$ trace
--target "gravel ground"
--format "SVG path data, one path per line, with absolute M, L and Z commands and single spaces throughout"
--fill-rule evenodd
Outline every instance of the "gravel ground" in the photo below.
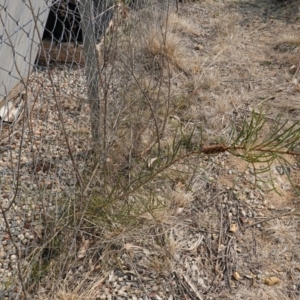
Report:
M 245 236 L 249 235 L 249 227 L 254 235 L 252 239 L 253 243 L 267 232 L 273 232 L 271 226 L 265 227 L 261 221 L 270 218 L 291 214 L 291 207 L 271 204 L 266 196 L 262 191 L 247 186 L 254 178 L 249 167 L 242 177 L 236 177 L 242 171 L 237 161 L 232 161 L 231 157 L 225 154 L 203 160 L 202 165 L 203 174 L 196 176 L 192 184 L 192 202 L 178 215 L 172 212 L 168 225 L 164 225 L 159 229 L 156 224 L 147 223 L 127 237 L 120 235 L 115 243 L 118 250 L 110 259 L 119 261 L 120 266 L 99 273 L 99 269 L 103 268 L 102 262 L 86 268 L 81 260 L 76 265 L 74 271 L 69 271 L 67 278 L 78 278 L 84 282 L 82 288 L 88 289 L 90 284 L 98 284 L 96 296 L 100 299 L 175 299 L 179 297 L 191 299 L 201 299 L 203 294 L 212 292 L 221 294 L 227 284 L 234 290 L 249 281 L 259 282 L 264 278 L 273 275 L 282 277 L 288 269 L 293 270 L 295 260 L 285 262 L 285 270 L 264 268 L 253 259 L 257 250 L 252 248 Z M 1 299 L 19 299 L 17 271 L 18 254 L 21 258 L 19 267 L 23 268 L 30 264 L 30 254 L 39 250 L 39 244 L 43 231 L 43 213 L 59 218 L 60 210 L 58 206 L 59 200 L 66 195 L 75 195 L 76 177 L 68 153 L 52 94 L 51 85 L 44 70 L 37 70 L 32 76 L 29 87 L 36 91 L 36 85 L 42 86 L 43 91 L 39 93 L 32 110 L 31 119 L 35 121 L 24 125 L 28 128 L 21 139 L 22 121 L 13 127 L 12 136 L 8 144 L 2 143 L 1 168 L 1 202 L 5 217 L 9 225 L 8 231 L 2 213 L 1 220 Z M 86 153 L 89 136 L 86 130 L 88 110 L 85 104 L 77 111 L 78 101 L 61 103 L 67 132 L 77 132 L 69 142 L 74 153 Z M 76 99 L 71 93 L 84 95 L 85 86 L 81 69 L 74 70 L 56 69 L 53 77 L 56 89 L 63 95 L 69 94 L 71 99 Z M 291 193 L 291 187 L 284 172 L 280 166 L 274 166 L 272 172 L 281 193 Z M 164 229 L 177 250 L 160 245 L 153 249 L 152 238 L 146 238 L 143 243 L 138 236 L 142 234 L 151 237 L 163 235 Z M 288 228 L 292 242 L 289 248 L 299 247 L 299 239 L 293 234 L 295 227 Z M 46 299 L 49 291 L 47 284 L 38 291 L 37 299 Z M 284 240 L 279 242 L 276 252 L 289 253 Z M 77 162 L 79 169 L 84 167 L 86 157 L 78 156 Z M 99 280 L 83 281 L 86 274 L 93 278 L 98 274 Z M 295 271 L 294 286 L 296 290 L 299 274 Z M 16 196 L 11 187 L 20 185 Z M 22 150 L 19 156 L 19 145 L 22 141 Z M 153 259 L 158 252 L 163 257 Z M 232 190 L 233 179 L 236 178 L 235 185 Z M 214 296 L 205 299 L 215 299 Z
M 241 174 L 241 165 L 226 154 L 207 159 L 203 166 L 207 172 L 195 177 L 188 205 L 180 211 L 176 208 L 170 211 L 168 217 L 159 225 L 150 217 L 143 221 L 137 229 L 118 235 L 112 239 L 107 237 L 107 242 L 113 244 L 113 249 L 96 259 L 94 249 L 103 249 L 103 241 L 87 236 L 89 246 L 84 252 L 84 258 L 78 261 L 60 285 L 62 289 L 58 299 L 71 295 L 67 292 L 76 290 L 76 294 L 91 299 L 169 299 L 235 299 L 246 285 L 260 293 L 261 288 L 267 294 L 272 289 L 281 295 L 298 295 L 299 281 L 300 276 L 298 266 L 299 237 L 297 233 L 300 218 L 293 216 L 294 208 L 273 200 L 277 197 L 268 197 L 261 190 L 250 188 L 253 177 L 249 168 L 236 182 L 234 189 L 227 179 Z M 273 170 L 275 183 L 279 191 L 288 197 L 287 189 L 288 183 L 287 177 L 276 169 Z M 46 284 L 39 290 L 37 299 L 45 299 L 51 287 Z M 268 285 L 269 277 L 280 280 L 280 289 Z M 177 196 L 187 195 L 178 187 L 176 191 Z M 289 274 L 293 274 L 293 280 L 288 280 Z M 212 170 L 219 175 L 212 176 Z M 295 203 L 288 203 L 294 207 Z
M 88 127 L 86 116 L 88 112 L 82 98 L 86 93 L 86 86 L 82 68 L 73 69 L 67 66 L 57 68 L 53 67 L 50 71 L 54 86 L 53 88 L 47 70 L 39 68 L 34 71 L 29 81 L 27 98 L 31 100 L 29 104 L 30 116 L 26 115 L 27 109 L 24 110 L 23 115 L 25 122 L 21 120 L 13 125 L 3 124 L 1 134 L 0 201 L 3 212 L 0 218 L 0 269 L 1 277 L 0 281 L 1 299 L 2 299 L 16 274 L 18 256 L 22 257 L 21 266 L 29 263 L 30 257 L 26 258 L 39 243 L 43 229 L 43 222 L 42 217 L 45 213 L 54 216 L 60 212 L 56 202 L 67 194 L 74 195 L 75 191 L 76 177 L 69 154 L 56 107 L 57 107 L 53 93 L 56 93 L 63 116 L 66 132 L 72 134 L 69 141 L 71 149 L 79 154 L 87 149 L 89 135 L 86 129 L 81 136 L 77 132 Z M 77 158 L 76 162 L 79 169 L 83 167 L 81 158 Z
M 69 144 L 80 174 L 87 164 L 90 137 L 88 120 L 89 112 L 85 99 L 86 89 L 83 73 L 83 69 L 53 66 L 50 70 L 58 103 L 53 96 L 53 87 L 47 71 L 41 68 L 37 68 L 30 79 L 28 91 L 29 107 L 24 110 L 22 119 L 14 125 L 1 126 L 0 159 L 0 201 L 2 212 L 0 219 L 0 299 L 23 299 L 17 269 L 22 268 L 23 280 L 30 294 L 29 299 L 49 299 L 50 295 L 57 299 L 169 299 L 300 299 L 300 283 L 299 197 L 293 192 L 286 172 L 298 182 L 299 165 L 294 161 L 289 168 L 278 164 L 272 166 L 271 173 L 278 192 L 266 193 L 254 186 L 253 169 L 227 153 L 209 157 L 203 157 L 194 163 L 198 168 L 187 189 L 180 181 L 167 191 L 171 199 L 184 199 L 185 206 L 171 204 L 164 209 L 164 215 L 143 215 L 138 225 L 129 231 L 113 225 L 108 230 L 105 226 L 92 234 L 87 230 L 80 231 L 76 259 L 68 270 L 51 271 L 43 276 L 33 272 L 35 277 L 41 280 L 39 286 L 31 290 L 28 269 L 37 267 L 33 257 L 43 251 L 41 241 L 45 241 L 45 215 L 54 222 L 59 221 L 64 210 L 61 199 L 69 199 L 63 202 L 67 206 L 76 199 L 76 175 L 63 132 L 62 122 L 69 137 Z M 193 36 L 190 48 L 209 62 L 205 76 L 217 76 L 200 84 L 200 88 L 195 93 L 195 102 L 185 109 L 184 116 L 194 108 L 198 114 L 199 105 L 206 115 L 193 115 L 193 119 L 200 118 L 211 129 L 222 128 L 223 120 L 234 115 L 237 119 L 250 112 L 250 106 L 269 98 L 270 86 L 280 86 L 280 97 L 270 98 L 275 107 L 283 99 L 298 99 L 297 84 L 288 83 L 294 75 L 280 71 L 282 67 L 270 53 L 274 53 L 262 37 L 271 38 L 282 29 L 281 19 L 273 19 L 272 26 L 268 27 L 260 17 L 278 10 L 266 1 L 258 3 L 245 1 L 239 6 L 235 3 L 221 3 L 205 1 L 199 7 L 199 3 L 189 4 L 180 12 L 201 26 L 201 38 Z M 48 264 L 56 266 L 55 262 L 67 260 L 66 253 L 58 253 Z M 271 183 L 261 180 L 262 188 L 269 188 Z M 59 117 L 57 106 L 62 110 L 63 123 Z M 235 51 L 227 52 L 223 49 L 234 47 Z M 257 13 L 256 18 L 249 15 L 253 10 Z M 251 69 L 244 70 L 252 60 Z M 226 106 L 225 99 L 234 104 Z M 288 29 L 298 32 L 292 25 Z M 42 254 L 40 264 L 44 265 Z

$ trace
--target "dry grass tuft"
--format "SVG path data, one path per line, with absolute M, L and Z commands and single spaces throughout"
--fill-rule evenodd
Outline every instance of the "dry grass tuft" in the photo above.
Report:
M 253 300 L 253 297 L 256 297 L 260 299 L 277 300 L 289 300 L 291 299 L 287 293 L 283 292 L 282 292 L 280 288 L 263 286 L 258 287 L 260 288 L 246 288 L 240 289 L 237 293 L 229 298 L 233 300 L 238 298 L 237 297 L 240 299 L 247 300 Z
M 268 237 L 275 241 L 277 243 L 283 243 L 287 244 L 292 245 L 297 243 L 297 234 L 298 229 L 297 227 L 297 223 L 298 222 L 293 219 L 287 220 L 280 220 L 276 219 L 268 224 L 265 228 L 266 233 Z
M 105 278 L 101 278 L 101 274 L 98 274 L 98 277 L 91 280 L 89 277 L 83 278 L 76 284 L 74 284 L 74 280 L 76 283 L 76 275 L 72 276 L 68 276 L 63 282 L 57 292 L 53 298 L 55 300 L 94 300 L 99 299 L 102 293 L 98 290 Z M 41 299 L 46 299 L 42 293 L 40 295 Z
M 299 36 L 285 36 L 278 41 L 277 41 L 275 45 L 274 44 L 274 49 L 279 52 L 283 53 L 288 52 L 298 52 L 299 54 L 300 48 L 300 40 Z
M 190 203 L 194 200 L 194 197 L 191 192 L 187 192 L 178 188 L 176 190 L 172 192 L 171 197 L 173 204 L 174 205 L 179 208 L 184 208 L 188 207 Z
M 290 35 L 285 35 L 285 36 L 281 38 L 277 41 L 273 47 L 278 56 L 277 59 L 279 62 L 285 65 L 289 65 L 290 69 L 289 71 L 291 74 L 295 74 L 295 73 L 299 67 L 300 61 L 300 39 L 298 36 Z
M 153 30 L 155 31 L 150 32 L 147 38 L 145 48 L 146 53 L 146 57 L 155 64 L 159 64 L 161 68 L 167 68 L 169 64 L 174 67 L 180 71 L 184 72 L 188 72 L 190 68 L 189 64 L 190 60 L 186 51 L 186 47 L 184 45 L 184 41 L 176 34 L 168 31 L 166 34 L 157 30 Z
M 181 17 L 176 14 L 173 13 L 169 15 L 168 20 L 167 27 L 170 31 L 180 33 L 184 36 L 191 36 L 200 37 L 201 35 L 201 31 L 200 27 L 196 27 L 192 22 L 187 19 Z

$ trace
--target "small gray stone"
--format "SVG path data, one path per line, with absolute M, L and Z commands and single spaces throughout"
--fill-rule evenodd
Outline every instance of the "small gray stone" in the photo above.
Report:
M 22 240 L 20 241 L 24 240 L 25 237 L 24 234 L 19 234 L 18 236 L 19 240 Z
M 10 256 L 10 260 L 12 261 L 16 261 L 17 259 L 17 255 L 13 254 Z

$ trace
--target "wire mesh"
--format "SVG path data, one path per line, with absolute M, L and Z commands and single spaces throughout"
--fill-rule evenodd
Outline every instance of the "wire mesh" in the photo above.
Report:
M 113 26 L 111 22 L 122 18 L 115 2 L 106 0 L 80 1 L 90 5 L 91 10 L 84 14 L 85 6 L 79 7 L 80 2 L 76 0 L 55 0 L 51 1 L 39 0 L 0 0 L 0 7 L 0 79 L 0 242 L 0 299 L 25 299 L 24 290 L 30 291 L 30 286 L 33 280 L 43 277 L 45 270 L 41 266 L 55 258 L 58 254 L 53 246 L 55 233 L 60 231 L 61 220 L 72 213 L 73 206 L 85 190 L 86 175 L 85 171 L 91 164 L 90 155 L 94 138 L 90 123 L 94 116 L 99 122 L 94 124 L 102 137 L 101 144 L 108 148 L 116 139 L 114 134 L 106 135 L 101 125 L 108 118 L 112 121 L 106 126 L 113 131 L 116 121 L 124 109 L 124 103 L 118 97 L 114 98 L 127 81 L 117 71 L 113 71 L 112 62 L 108 68 L 106 64 L 114 58 L 120 62 L 124 59 L 118 51 L 122 49 L 120 42 L 105 42 L 103 38 Z M 165 11 L 169 1 L 159 1 L 152 4 L 154 10 Z M 130 7 L 143 10 L 147 1 L 132 1 Z M 83 25 L 82 15 L 87 16 L 86 24 L 90 24 L 91 34 Z M 105 91 L 109 91 L 109 101 L 100 105 Z M 138 17 L 136 22 L 143 27 L 143 17 Z M 92 84 L 96 85 L 96 90 L 89 92 Z M 98 50 L 101 55 L 95 59 Z M 126 15 L 127 7 L 122 12 Z M 62 274 L 65 268 L 61 266 Z M 103 49 L 99 51 L 101 43 Z M 92 105 L 96 103 L 98 107 Z

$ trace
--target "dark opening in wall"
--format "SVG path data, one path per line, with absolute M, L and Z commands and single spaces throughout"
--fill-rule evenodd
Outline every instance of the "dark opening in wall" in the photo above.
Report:
M 53 0 L 49 13 L 44 32 L 43 39 L 50 39 L 56 42 L 76 42 L 81 43 L 83 40 L 83 36 L 81 26 L 81 18 L 78 7 L 78 0 Z M 95 29 L 95 36 L 98 42 L 100 41 L 113 15 L 113 11 L 112 7 L 115 1 L 109 0 L 93 0 L 94 12 L 94 16 L 93 20 Z

